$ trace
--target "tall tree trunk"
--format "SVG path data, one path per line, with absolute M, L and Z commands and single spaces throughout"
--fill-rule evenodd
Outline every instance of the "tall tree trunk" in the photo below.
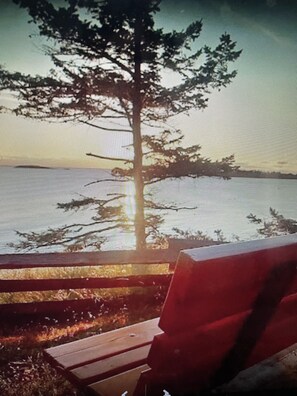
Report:
M 134 158 L 134 172 L 135 194 L 136 205 L 135 222 L 136 249 L 140 250 L 146 247 L 145 225 L 144 208 L 144 186 L 142 170 L 143 153 L 142 152 L 141 120 L 142 99 L 141 96 L 141 17 L 136 14 L 134 35 L 135 43 L 134 66 L 134 81 L 133 104 L 133 136 Z

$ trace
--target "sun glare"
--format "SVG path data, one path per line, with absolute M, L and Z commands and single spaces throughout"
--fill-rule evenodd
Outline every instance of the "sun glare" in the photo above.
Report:
M 126 214 L 129 220 L 133 221 L 135 216 L 136 211 L 135 192 L 135 187 L 133 182 L 127 182 L 129 183 L 125 183 L 125 194 L 126 194 L 124 207 L 125 211 Z

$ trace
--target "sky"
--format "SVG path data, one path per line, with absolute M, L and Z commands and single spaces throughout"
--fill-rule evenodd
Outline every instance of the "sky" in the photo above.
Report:
M 216 45 L 221 33 L 228 32 L 237 43 L 238 49 L 244 50 L 234 67 L 239 72 L 234 81 L 226 88 L 211 95 L 208 108 L 203 111 L 191 111 L 190 115 L 177 117 L 173 122 L 185 135 L 186 145 L 198 144 L 202 145 L 202 154 L 213 159 L 219 159 L 231 154 L 235 154 L 236 163 L 244 169 L 257 169 L 267 171 L 297 172 L 297 110 L 297 2 L 293 0 L 164 0 L 161 5 L 161 12 L 156 15 L 155 21 L 157 26 L 162 26 L 167 30 L 184 28 L 194 20 L 203 18 L 203 29 L 198 44 Z M 72 124 L 52 124 L 20 118 L 6 114 L 0 114 L 0 165 L 32 164 L 68 167 L 111 167 L 113 163 L 88 157 L 84 154 L 90 151 L 105 156 L 123 156 L 125 152 L 122 147 L 129 143 L 125 134 L 112 134 Z M 27 13 L 9 0 L 0 0 L 0 63 L 10 70 L 34 74 L 44 74 L 52 66 L 42 53 L 36 27 L 29 23 Z M 12 99 L 3 93 L 0 97 L 0 103 L 9 103 Z

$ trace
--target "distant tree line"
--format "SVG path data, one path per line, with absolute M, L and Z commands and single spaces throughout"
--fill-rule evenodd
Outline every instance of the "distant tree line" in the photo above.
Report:
M 237 177 L 258 178 L 264 178 L 283 179 L 297 179 L 297 174 L 272 171 L 249 170 L 237 169 L 231 170 L 230 177 Z

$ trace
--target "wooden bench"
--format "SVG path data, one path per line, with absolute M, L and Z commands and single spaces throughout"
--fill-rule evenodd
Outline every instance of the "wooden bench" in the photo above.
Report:
M 228 381 L 240 371 L 260 362 L 297 342 L 297 234 L 288 236 L 256 241 L 228 244 L 181 251 L 160 319 L 156 319 L 48 349 L 45 352 L 46 358 L 74 383 L 86 389 L 89 393 L 103 396 L 140 395 L 158 396 L 163 394 L 163 390 L 167 390 L 170 395 L 183 395 L 203 389 L 210 389 Z

